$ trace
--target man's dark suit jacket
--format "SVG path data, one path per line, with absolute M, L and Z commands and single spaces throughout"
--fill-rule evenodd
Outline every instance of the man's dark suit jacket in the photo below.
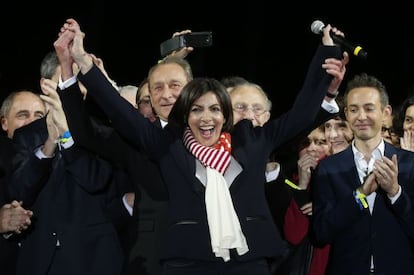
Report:
M 22 201 L 26 207 L 34 212 L 33 222 L 29 229 L 23 234 L 19 235 L 20 239 L 19 255 L 17 262 L 17 275 L 38 274 L 47 274 L 49 268 L 53 263 L 56 252 L 62 260 L 56 266 L 58 275 L 71 274 L 105 274 L 109 275 L 120 274 L 122 265 L 122 251 L 113 225 L 106 215 L 105 208 L 105 192 L 102 192 L 112 176 L 112 170 L 109 163 L 89 154 L 75 145 L 68 149 L 64 149 L 56 153 L 54 158 L 46 159 L 38 159 L 34 154 L 35 148 L 44 143 L 47 136 L 46 118 L 35 121 L 16 130 L 13 139 L 19 150 L 13 158 L 14 171 L 8 184 L 8 191 L 10 198 Z
M 145 155 L 141 152 L 140 154 L 145 156 L 144 172 L 139 173 L 142 175 L 141 181 L 147 182 L 138 186 L 140 198 L 137 204 L 138 212 L 138 236 L 137 241 L 131 252 L 132 260 L 130 264 L 132 269 L 137 269 L 144 275 L 162 275 L 162 265 L 161 260 L 163 240 L 168 226 L 167 221 L 168 196 L 165 184 L 162 178 L 158 165 L 152 161 Z M 154 123 L 155 126 L 161 129 L 162 127 L 158 118 Z M 129 145 L 131 151 L 137 151 L 133 146 Z M 148 188 L 149 183 L 152 187 Z
M 370 269 L 370 259 L 372 254 L 374 258 L 375 274 L 414 274 L 414 164 L 414 153 L 397 148 L 385 142 L 385 156 L 391 159 L 392 155 L 396 154 L 398 159 L 398 181 L 402 188 L 402 193 L 395 203 L 391 204 L 385 192 L 379 189 L 376 196 L 372 216 L 368 209 L 360 210 L 353 196 L 353 191 L 361 185 L 354 159 L 354 156 L 351 145 L 344 151 L 331 156 L 322 160 L 316 168 L 313 184 L 313 212 L 312 227 L 317 241 L 331 244 L 330 257 L 328 265 L 327 274 L 368 274 Z
M 13 155 L 13 145 L 10 139 L 6 135 L 1 135 L 0 138 L 0 207 L 4 206 L 3 205 L 11 202 L 6 193 L 7 189 L 6 186 L 7 182 L 7 177 L 11 171 L 12 165 L 11 159 Z M 17 248 L 17 244 L 16 237 L 12 236 L 7 239 L 0 233 L 0 266 L 1 274 L 8 275 L 14 275 L 16 268 Z
M 79 145 L 109 161 L 116 170 L 117 180 L 112 185 L 118 189 L 115 198 L 108 207 L 112 219 L 118 230 L 118 234 L 123 246 L 126 258 L 123 274 L 161 275 L 160 254 L 160 241 L 166 227 L 166 220 L 165 215 L 168 196 L 158 166 L 149 160 L 147 156 L 130 145 L 114 130 L 100 109 L 87 97 L 85 102 L 77 84 L 66 89 L 59 92 L 61 99 L 73 137 Z M 135 191 L 134 215 L 130 217 L 121 200 L 123 193 Z M 157 125 L 161 127 L 159 121 L 155 121 Z M 96 121 L 99 116 L 99 122 Z
M 193 155 L 184 147 L 182 137 L 183 129 L 178 129 L 170 124 L 162 130 L 153 125 L 118 95 L 102 73 L 95 66 L 84 75 L 79 76 L 81 82 L 86 86 L 88 93 L 106 113 L 117 131 L 132 144 L 138 148 L 142 149 L 158 162 L 168 189 L 169 200 L 168 215 L 169 226 L 163 248 L 163 258 L 168 259 L 176 258 L 197 259 L 211 261 L 222 261 L 214 256 L 211 246 L 204 199 L 204 187 L 195 175 L 196 161 Z M 292 138 L 311 125 L 315 118 L 332 79 L 321 66 L 327 57 L 341 58 L 341 53 L 337 47 L 320 46 L 311 63 L 304 85 L 297 97 L 291 110 L 276 120 L 271 120 L 262 127 L 253 127 L 251 122 L 244 120 L 238 123 L 232 133 L 232 155 L 242 166 L 243 170 L 232 183 L 230 190 L 234 206 L 249 247 L 249 252 L 241 256 L 234 256 L 243 261 L 279 255 L 283 252 L 279 233 L 273 221 L 266 201 L 264 189 L 265 177 L 265 166 L 270 153 L 279 146 Z

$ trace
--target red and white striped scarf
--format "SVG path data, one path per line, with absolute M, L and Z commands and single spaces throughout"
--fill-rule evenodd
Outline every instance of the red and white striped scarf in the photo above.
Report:
M 194 137 L 189 127 L 187 127 L 184 132 L 184 144 L 189 151 L 199 160 L 205 165 L 216 170 L 223 175 L 230 163 L 231 159 L 231 137 L 229 133 L 223 132 L 220 136 L 218 143 L 213 147 L 208 147 L 200 144 Z

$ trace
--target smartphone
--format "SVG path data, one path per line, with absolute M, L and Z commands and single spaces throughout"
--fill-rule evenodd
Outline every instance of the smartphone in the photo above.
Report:
M 174 51 L 184 47 L 192 47 L 196 48 L 205 47 L 209 47 L 213 45 L 213 39 L 211 31 L 205 31 L 201 32 L 193 32 L 178 36 L 172 38 L 165 41 L 160 44 L 160 51 L 162 58 Z

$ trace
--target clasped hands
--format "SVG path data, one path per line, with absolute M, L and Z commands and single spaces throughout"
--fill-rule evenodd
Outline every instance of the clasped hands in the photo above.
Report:
M 11 202 L 11 203 L 3 205 L 0 210 L 0 233 L 4 233 L 13 232 L 19 234 L 24 230 L 25 230 L 30 226 L 33 213 L 32 211 L 24 209 L 22 206 L 22 202 L 14 201 Z
M 360 192 L 367 196 L 374 192 L 379 188 L 383 189 L 389 197 L 395 196 L 398 192 L 400 187 L 398 181 L 398 167 L 397 156 L 393 155 L 391 159 L 384 156 L 382 158 L 375 161 L 373 171 L 365 179 L 364 183 L 359 188 Z

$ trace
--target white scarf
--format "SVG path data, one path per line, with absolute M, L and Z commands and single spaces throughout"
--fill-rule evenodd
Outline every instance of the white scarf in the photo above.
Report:
M 222 134 L 218 148 L 204 146 L 198 143 L 193 136 L 191 131 L 188 127 L 184 133 L 184 144 L 190 152 L 206 166 L 207 176 L 207 180 L 205 198 L 207 217 L 209 227 L 212 250 L 217 257 L 221 257 L 225 261 L 230 261 L 230 249 L 235 249 L 239 255 L 243 255 L 249 251 L 245 236 L 242 231 L 238 217 L 235 211 L 227 184 L 223 176 L 224 173 L 230 163 L 231 157 L 230 152 L 231 146 L 229 134 Z

